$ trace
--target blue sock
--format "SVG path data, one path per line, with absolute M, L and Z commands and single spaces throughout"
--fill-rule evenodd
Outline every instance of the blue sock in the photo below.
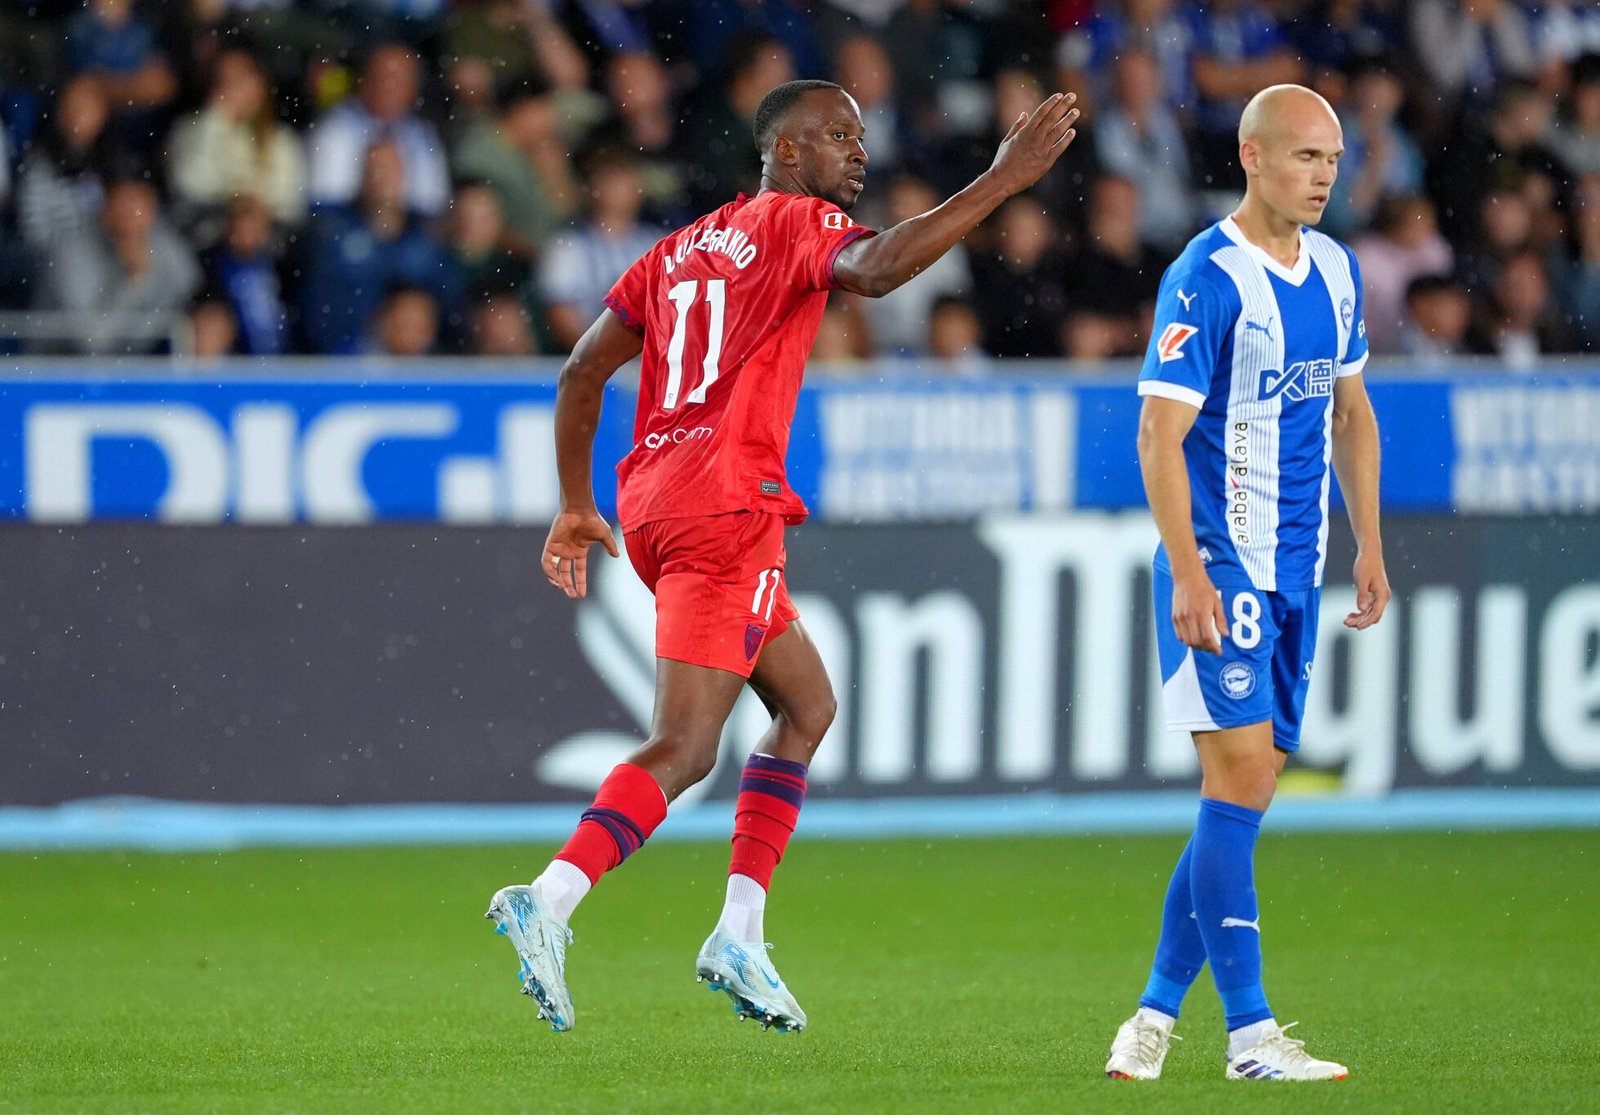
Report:
M 1139 1004 L 1177 1018 L 1183 998 L 1205 964 L 1206 952 L 1193 911 L 1191 879 L 1192 839 L 1179 858 L 1168 887 L 1163 908 L 1161 933 L 1148 983 Z
M 1224 1009 L 1229 1031 L 1273 1017 L 1262 986 L 1262 959 L 1257 898 L 1253 878 L 1253 851 L 1263 813 L 1239 805 L 1203 798 L 1191 848 L 1191 883 L 1193 904 L 1206 953 Z

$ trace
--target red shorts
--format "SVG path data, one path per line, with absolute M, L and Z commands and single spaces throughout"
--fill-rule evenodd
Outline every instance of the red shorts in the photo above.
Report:
M 656 597 L 656 655 L 661 658 L 728 671 L 749 678 L 764 643 L 782 634 L 799 615 L 790 598 L 785 579 L 784 519 L 780 515 L 762 512 L 738 512 L 712 516 L 658 520 L 624 533 L 628 556 L 641 579 Z

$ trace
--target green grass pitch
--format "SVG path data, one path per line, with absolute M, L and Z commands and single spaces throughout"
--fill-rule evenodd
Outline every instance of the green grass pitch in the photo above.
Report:
M 1161 1082 L 1108 1082 L 1101 1073 L 1110 1038 L 1143 987 L 1162 888 L 1182 837 L 841 842 L 798 840 L 780 871 L 767 918 L 776 963 L 812 1018 L 806 1034 L 782 1035 L 735 1023 L 727 1000 L 693 982 L 693 958 L 719 907 L 726 845 L 651 845 L 592 894 L 577 915 L 568 975 L 579 1013 L 575 1031 L 552 1035 L 517 990 L 514 952 L 480 915 L 496 887 L 533 876 L 550 847 L 251 851 L 221 855 L 0 854 L 0 1111 L 797 1112 L 1592 1111 L 1600 1057 L 1600 831 L 1508 834 L 1264 835 L 1257 855 L 1270 996 L 1281 1022 L 1300 1019 L 1310 1050 L 1353 1066 L 1346 1083 L 1299 1085 L 1223 1081 L 1221 1016 L 1208 973 L 1196 985 Z

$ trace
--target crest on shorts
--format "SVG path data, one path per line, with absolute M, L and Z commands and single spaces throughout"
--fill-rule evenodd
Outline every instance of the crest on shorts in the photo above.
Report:
M 753 624 L 749 624 L 746 628 L 744 639 L 744 653 L 747 660 L 752 660 L 760 649 L 766 634 L 766 630 Z
M 1219 677 L 1221 687 L 1226 696 L 1235 700 L 1241 700 L 1249 696 L 1256 689 L 1256 676 L 1254 670 L 1247 664 L 1240 662 L 1231 662 L 1223 668 Z

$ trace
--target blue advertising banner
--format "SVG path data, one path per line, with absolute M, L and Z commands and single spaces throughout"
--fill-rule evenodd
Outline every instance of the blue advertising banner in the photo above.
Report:
M 46 523 L 135 520 L 164 522 L 351 525 L 376 522 L 527 524 L 546 522 L 556 509 L 553 368 L 539 364 L 522 379 L 439 362 L 416 373 L 355 378 L 360 365 L 252 365 L 248 379 L 199 380 L 96 369 L 0 380 L 0 518 Z M 1124 509 L 1144 505 L 1134 446 L 1139 408 L 1131 370 L 1087 379 L 1055 375 L 954 381 L 909 373 L 900 365 L 892 375 L 816 380 L 802 392 L 791 435 L 790 481 L 820 520 L 839 524 L 960 520 L 986 513 Z M 1383 427 L 1385 507 L 1404 512 L 1504 514 L 1588 513 L 1600 508 L 1600 369 L 1525 377 L 1465 369 L 1454 375 L 1387 380 L 1373 377 L 1369 387 Z M 596 495 L 604 512 L 615 510 L 614 465 L 631 447 L 633 392 L 613 387 L 597 439 Z

